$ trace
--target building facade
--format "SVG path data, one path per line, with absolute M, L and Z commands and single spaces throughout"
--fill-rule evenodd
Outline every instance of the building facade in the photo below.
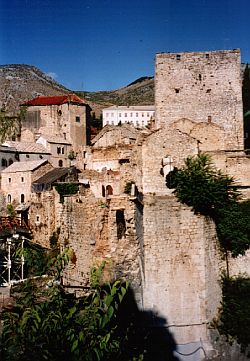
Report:
M 154 119 L 155 113 L 155 109 L 154 105 L 147 105 L 143 106 L 112 106 L 102 110 L 103 118 L 103 127 L 106 125 L 117 125 L 126 123 L 133 124 L 135 127 L 142 128 L 150 124 Z
M 41 135 L 60 136 L 72 144 L 73 149 L 76 153 L 80 151 L 82 147 L 88 144 L 90 112 L 91 108 L 80 98 L 74 94 L 68 94 L 70 95 L 54 96 L 39 96 L 21 105 L 27 108 L 25 119 L 22 123 L 22 131 L 21 140 L 30 141 L 34 141 Z

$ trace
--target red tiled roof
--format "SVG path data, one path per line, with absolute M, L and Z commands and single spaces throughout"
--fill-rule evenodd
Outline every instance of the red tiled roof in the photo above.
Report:
M 27 106 L 32 105 L 61 105 L 67 103 L 86 104 L 85 101 L 76 95 L 74 94 L 66 94 L 68 95 L 52 96 L 39 96 L 22 104 L 23 105 Z

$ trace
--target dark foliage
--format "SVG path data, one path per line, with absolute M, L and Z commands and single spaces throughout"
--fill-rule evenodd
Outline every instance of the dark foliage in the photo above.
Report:
M 186 204 L 192 208 L 194 212 L 209 216 L 215 221 L 217 229 L 218 237 L 223 248 L 230 251 L 234 257 L 244 253 L 250 247 L 250 202 L 239 202 L 240 198 L 240 194 L 234 184 L 233 178 L 229 177 L 214 167 L 209 156 L 205 154 L 201 154 L 196 157 L 190 157 L 186 159 L 185 164 L 180 170 L 176 168 L 166 176 L 166 183 L 169 188 L 174 188 L 174 193 L 180 202 Z
M 228 336 L 230 341 L 230 336 L 238 342 L 241 345 L 243 352 L 247 346 L 250 345 L 250 301 L 249 303 L 250 295 L 250 278 L 240 277 L 234 278 L 224 277 L 222 281 L 222 286 L 223 296 L 219 328 L 220 332 Z

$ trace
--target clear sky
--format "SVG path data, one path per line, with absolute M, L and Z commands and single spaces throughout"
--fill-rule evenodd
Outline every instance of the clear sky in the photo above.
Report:
M 107 90 L 114 89 L 124 86 L 142 76 L 152 76 L 154 72 L 154 55 L 159 52 L 172 52 L 218 50 L 240 48 L 242 52 L 242 61 L 250 63 L 250 0 L 115 0 L 0 0 L 0 64 L 28 64 L 36 66 L 45 72 L 54 76 L 56 80 L 72 90 Z

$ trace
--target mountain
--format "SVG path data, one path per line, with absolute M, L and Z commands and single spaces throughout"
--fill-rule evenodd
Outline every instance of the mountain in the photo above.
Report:
M 113 105 L 149 105 L 154 103 L 154 82 L 152 77 L 142 77 L 129 84 L 129 85 L 119 89 L 111 91 L 106 91 L 88 92 L 69 90 L 35 67 L 30 65 L 16 64 L 11 64 L 9 65 L 0 65 L 0 109 L 4 110 L 11 115 L 15 115 L 18 113 L 20 104 L 37 96 L 42 95 L 58 95 L 73 92 L 84 98 L 88 103 L 97 117 L 99 117 L 103 108 Z
M 40 95 L 56 95 L 68 93 L 69 90 L 35 67 L 30 65 L 12 64 L 8 65 L 0 65 L 0 109 L 4 110 L 11 115 L 15 115 L 19 110 L 19 104 Z
M 97 115 L 99 115 L 101 109 L 113 105 L 150 105 L 154 104 L 154 77 L 141 77 L 128 85 L 119 89 L 110 91 L 85 92 L 77 91 L 76 93 L 80 96 L 84 97 L 88 102 Z

